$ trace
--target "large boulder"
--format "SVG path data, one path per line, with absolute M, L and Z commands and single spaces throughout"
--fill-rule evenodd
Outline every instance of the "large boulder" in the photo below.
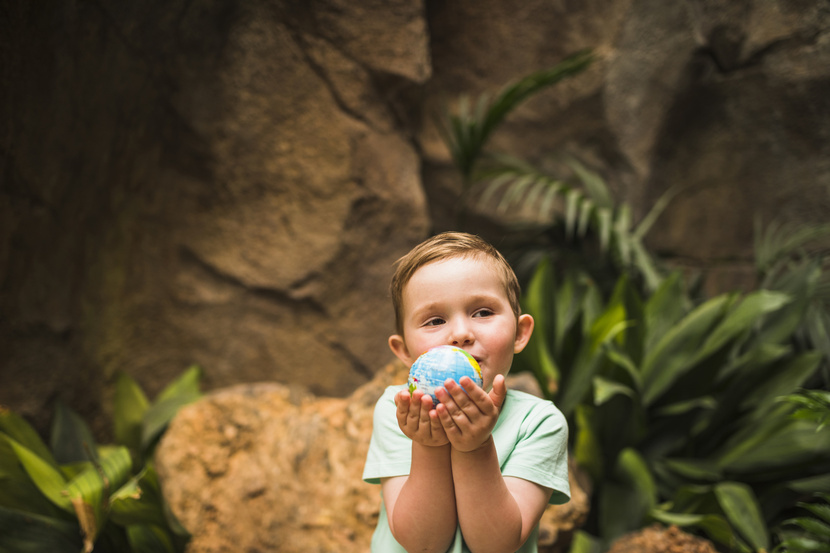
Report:
M 687 533 L 673 525 L 668 527 L 658 524 L 654 524 L 641 530 L 624 535 L 615 541 L 607 553 L 717 553 L 716 549 L 711 541 Z
M 365 553 L 380 512 L 380 488 L 360 480 L 371 435 L 374 404 L 387 385 L 406 381 L 406 367 L 397 363 L 388 366 L 347 398 L 320 398 L 294 387 L 276 383 L 244 384 L 216 391 L 178 412 L 156 451 L 156 464 L 163 492 L 175 516 L 192 535 L 188 553 L 215 553 L 237 551 Z M 571 481 L 573 499 L 569 504 L 549 507 L 542 522 L 540 541 L 545 552 L 563 551 L 574 529 L 584 524 L 590 505 L 572 466 Z

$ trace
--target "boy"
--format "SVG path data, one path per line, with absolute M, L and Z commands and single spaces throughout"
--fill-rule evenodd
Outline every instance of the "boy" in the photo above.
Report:
M 441 344 L 462 347 L 477 360 L 482 370 L 483 388 L 464 376 L 457 382 L 449 380 L 435 394 L 440 402 L 434 409 L 432 398 L 417 390 L 410 395 L 405 385 L 388 387 L 376 405 L 372 438 L 362 479 L 381 484 L 383 504 L 371 547 L 373 552 L 536 552 L 538 523 L 548 503 L 560 504 L 569 500 L 567 464 L 567 426 L 563 415 L 549 402 L 506 388 L 505 377 L 511 367 L 513 356 L 525 347 L 533 331 L 533 318 L 519 311 L 519 284 L 510 266 L 494 248 L 476 236 L 462 233 L 444 233 L 425 241 L 399 260 L 391 288 L 396 318 L 396 333 L 389 338 L 389 347 L 409 368 L 420 355 Z

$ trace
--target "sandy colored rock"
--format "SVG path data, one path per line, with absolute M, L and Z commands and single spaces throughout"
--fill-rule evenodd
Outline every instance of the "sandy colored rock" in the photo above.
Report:
M 163 491 L 173 512 L 193 536 L 187 553 L 219 553 L 240 551 L 293 553 L 314 552 L 366 553 L 379 514 L 380 489 L 360 480 L 370 439 L 374 404 L 388 384 L 406 382 L 406 368 L 397 362 L 380 371 L 373 380 L 345 399 L 318 398 L 299 389 L 279 384 L 244 384 L 220 390 L 183 409 L 172 422 L 157 450 L 156 463 Z M 545 552 L 562 551 L 562 542 L 587 515 L 587 498 L 572 472 L 573 503 L 549 508 L 541 527 Z
M 625 535 L 614 543 L 607 553 L 718 553 L 712 543 L 708 540 L 691 535 L 673 525 L 667 528 L 659 524 L 655 524 L 640 531 Z

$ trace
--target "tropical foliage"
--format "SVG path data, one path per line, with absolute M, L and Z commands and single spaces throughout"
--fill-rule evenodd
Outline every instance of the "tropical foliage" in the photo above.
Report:
M 49 448 L 23 418 L 8 410 L 0 409 L 0 552 L 17 553 L 50 551 L 55 553 L 102 552 L 183 552 L 188 535 L 166 508 L 152 462 L 152 453 L 159 438 L 179 408 L 199 397 L 200 369 L 192 367 L 165 388 L 151 404 L 139 386 L 126 374 L 119 375 L 115 389 L 114 412 L 114 434 L 118 445 L 98 445 L 88 426 L 76 413 L 60 402 L 56 405 Z
M 830 492 L 830 428 L 826 427 L 830 368 L 830 291 L 825 252 L 810 247 L 830 235 L 830 226 L 757 225 L 756 234 L 757 288 L 751 292 L 729 292 L 710 298 L 701 297 L 679 273 L 665 272 L 642 243 L 647 232 L 675 190 L 670 190 L 636 226 L 627 205 L 615 203 L 600 177 L 575 160 L 565 160 L 570 172 L 552 175 L 526 162 L 487 152 L 485 142 L 500 121 L 527 96 L 503 93 L 492 102 L 485 96 L 472 112 L 466 99 L 459 116 L 447 116 L 447 141 L 464 184 L 464 202 L 480 201 L 503 210 L 537 210 L 535 232 L 523 231 L 524 243 L 515 248 L 513 260 L 520 267 L 534 267 L 525 282 L 523 308 L 537 320 L 534 336 L 516 364 L 534 372 L 542 387 L 570 420 L 573 455 L 594 480 L 592 519 L 574 543 L 574 551 L 600 551 L 622 534 L 657 520 L 701 532 L 725 549 L 736 551 L 804 551 L 796 546 L 824 538 L 827 509 L 813 494 Z M 590 54 L 582 53 L 541 74 L 573 76 L 590 63 Z M 556 83 L 533 75 L 505 90 L 541 90 L 532 83 Z M 810 515 L 791 517 L 798 504 Z

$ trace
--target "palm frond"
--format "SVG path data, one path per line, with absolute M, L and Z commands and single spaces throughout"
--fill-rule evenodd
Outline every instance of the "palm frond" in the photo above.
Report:
M 474 110 L 471 110 L 469 97 L 462 96 L 454 114 L 447 110 L 438 125 L 450 150 L 454 163 L 466 181 L 469 181 L 475 167 L 492 132 L 504 119 L 508 114 L 529 97 L 543 89 L 581 72 L 587 68 L 595 57 L 589 50 L 584 50 L 570 56 L 551 68 L 534 73 L 507 86 L 491 101 L 489 95 L 485 94 L 480 95 Z
M 773 221 L 764 228 L 759 216 L 755 221 L 755 261 L 758 274 L 767 280 L 774 278 L 776 270 L 781 268 L 782 264 L 796 256 L 803 257 L 805 247 L 830 237 L 830 224 L 807 224 L 796 222 Z

